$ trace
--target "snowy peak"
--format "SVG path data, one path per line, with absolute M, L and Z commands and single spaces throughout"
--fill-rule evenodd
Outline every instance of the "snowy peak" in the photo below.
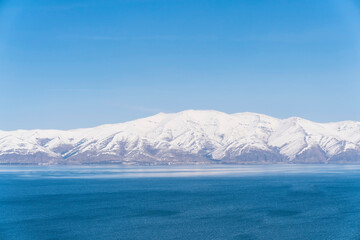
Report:
M 295 117 L 284 119 L 279 119 L 261 114 L 247 112 L 231 114 L 210 110 L 188 110 L 177 113 L 160 113 L 149 117 L 123 123 L 102 125 L 97 127 L 64 131 L 58 130 L 32 130 L 0 131 L 0 163 L 37 164 L 72 164 L 113 162 L 127 164 L 168 164 L 233 163 L 237 164 L 254 163 L 360 163 L 360 123 L 351 121 L 328 123 L 318 123 Z

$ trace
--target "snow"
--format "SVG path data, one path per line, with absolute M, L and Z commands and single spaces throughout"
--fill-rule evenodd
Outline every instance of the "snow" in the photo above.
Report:
M 0 155 L 12 153 L 22 155 L 40 153 L 44 153 L 52 157 L 61 157 L 70 155 L 74 156 L 90 151 L 99 154 L 117 155 L 119 151 L 125 151 L 129 153 L 136 151 L 143 151 L 150 146 L 154 149 L 165 152 L 170 149 L 195 154 L 205 151 L 215 159 L 222 159 L 230 153 L 240 155 L 248 149 L 255 149 L 267 151 L 278 149 L 279 153 L 291 160 L 305 151 L 317 146 L 330 157 L 348 150 L 360 151 L 360 123 L 352 121 L 325 123 L 318 123 L 296 117 L 285 119 L 279 119 L 265 115 L 254 113 L 241 113 L 231 114 L 210 110 L 189 110 L 177 113 L 160 113 L 154 116 L 118 124 L 107 124 L 96 127 L 63 131 L 59 130 L 32 130 L 0 131 Z M 54 150 L 67 145 L 67 152 L 58 153 Z

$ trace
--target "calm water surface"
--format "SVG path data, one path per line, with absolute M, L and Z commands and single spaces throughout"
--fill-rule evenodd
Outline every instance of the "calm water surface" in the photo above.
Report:
M 283 165 L 279 166 L 228 166 L 188 167 L 121 167 L 117 166 L 101 167 L 0 167 L 0 240 L 57 239 L 168 239 L 280 239 L 327 239 L 360 239 L 360 166 L 310 166 Z

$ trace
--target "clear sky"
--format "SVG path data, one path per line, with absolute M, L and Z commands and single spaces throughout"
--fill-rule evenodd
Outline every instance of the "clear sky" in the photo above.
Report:
M 360 2 L 348 0 L 301 1 L 235 0 L 82 0 L 0 0 L 0 129 L 5 130 L 41 128 L 54 128 L 65 129 L 96 126 L 100 124 L 121 122 L 151 115 L 161 112 L 175 112 L 187 109 L 213 109 L 229 113 L 248 111 L 262 113 L 281 118 L 297 116 L 320 122 L 344 120 L 360 120 Z

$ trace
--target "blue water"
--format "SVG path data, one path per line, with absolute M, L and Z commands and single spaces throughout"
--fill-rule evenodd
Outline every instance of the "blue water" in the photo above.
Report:
M 267 239 L 325 239 L 360 239 L 360 166 L 281 166 L 174 167 L 127 168 L 114 166 L 102 167 L 0 167 L 0 240 L 87 239 L 207 239 Z

